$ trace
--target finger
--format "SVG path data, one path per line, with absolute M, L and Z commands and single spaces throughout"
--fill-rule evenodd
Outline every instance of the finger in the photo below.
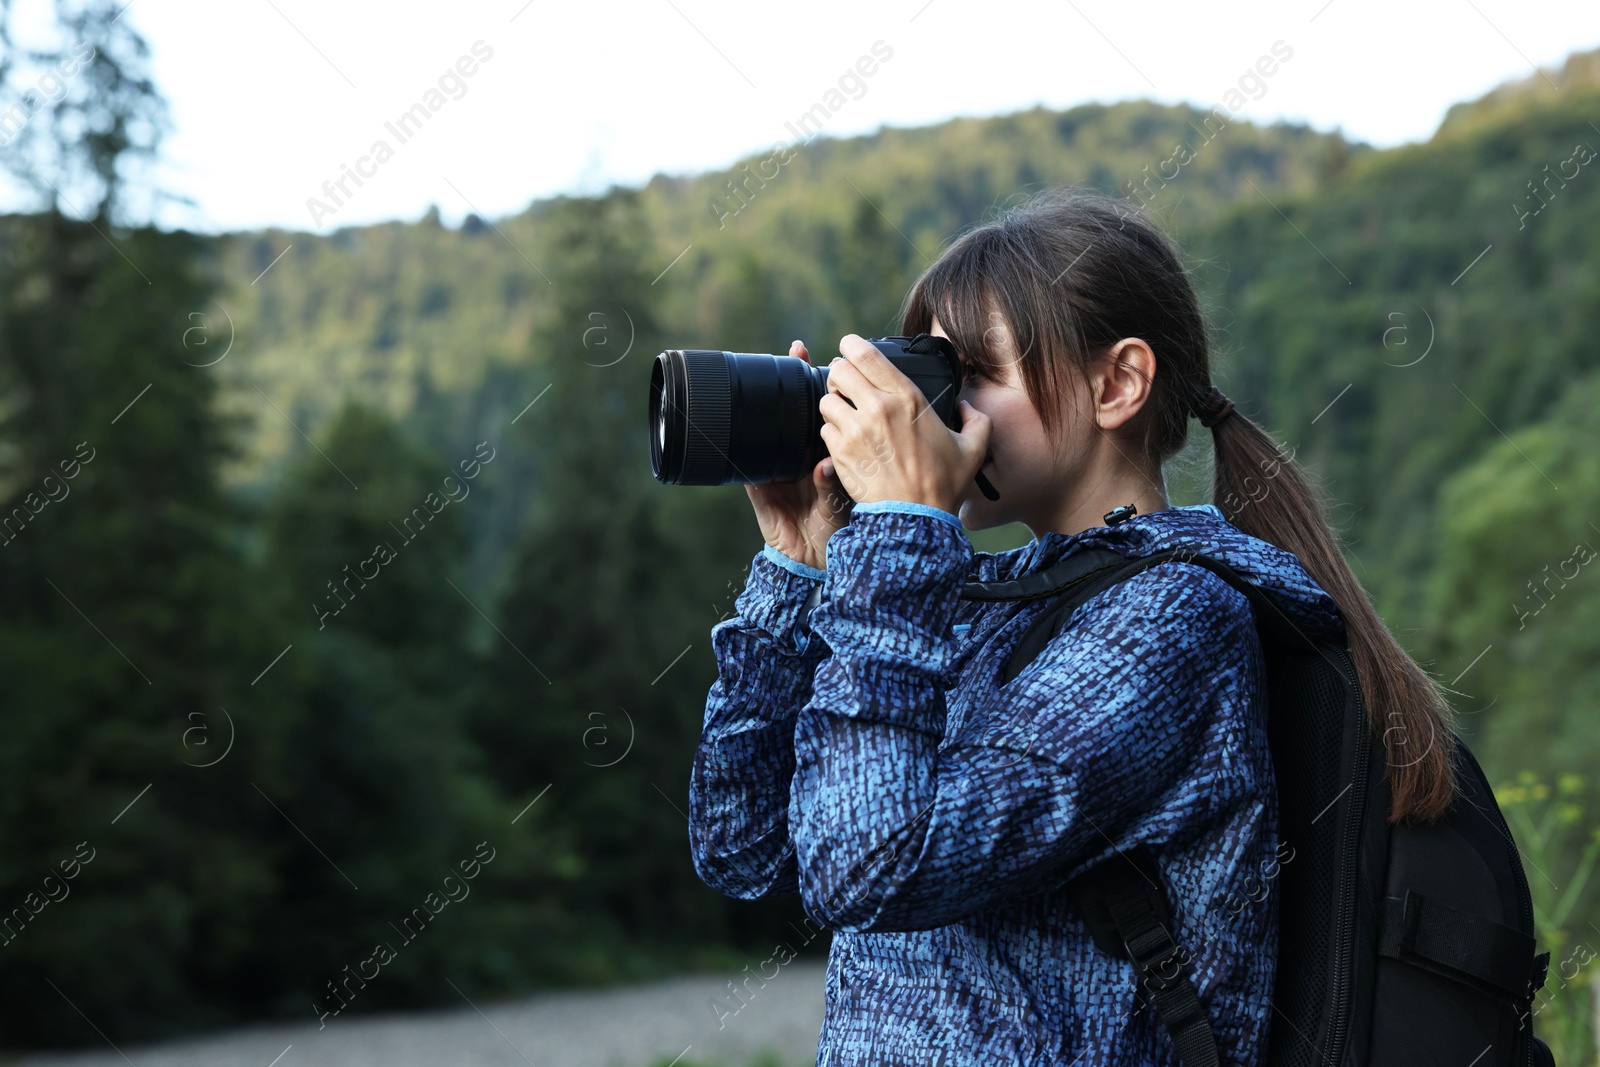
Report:
M 829 375 L 828 382 L 829 393 L 839 393 L 859 407 L 862 400 L 877 391 L 875 386 L 868 380 L 856 366 L 847 359 L 841 357 L 835 359 L 828 364 Z
M 961 434 L 965 436 L 969 431 L 976 432 L 986 439 L 992 429 L 992 420 L 988 415 L 978 409 L 965 399 L 960 399 L 957 404 L 962 420 Z
M 813 483 L 817 498 L 822 503 L 829 514 L 837 513 L 839 509 L 840 486 L 831 464 L 831 459 L 825 459 L 816 465 L 813 472 Z
M 846 334 L 840 341 L 840 352 L 868 383 L 885 392 L 899 392 L 908 387 L 915 390 L 915 386 L 874 344 L 855 334 Z
M 987 449 L 992 430 L 992 419 L 962 398 L 957 404 L 962 420 L 962 426 L 957 440 L 964 456 L 969 459 L 976 457 L 980 462 Z
M 801 340 L 797 339 L 792 341 L 789 350 L 789 355 L 803 359 L 809 362 L 809 357 L 807 349 Z
M 834 463 L 835 476 L 838 477 L 841 460 L 848 462 L 848 457 L 843 455 L 845 433 L 839 426 L 832 422 L 825 421 L 819 429 L 819 436 L 822 440 L 827 452 Z
M 837 432 L 850 425 L 858 413 L 858 407 L 846 397 L 837 392 L 830 391 L 819 400 L 818 411 L 823 421 L 822 430 L 832 429 Z

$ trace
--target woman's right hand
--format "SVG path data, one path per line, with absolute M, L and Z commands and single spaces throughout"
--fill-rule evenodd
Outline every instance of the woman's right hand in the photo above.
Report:
M 766 543 L 789 558 L 817 569 L 825 569 L 825 546 L 832 533 L 847 525 L 854 504 L 837 478 L 831 457 L 824 457 L 812 470 L 810 478 L 790 483 L 769 482 L 745 485 Z M 807 350 L 800 340 L 791 343 L 789 355 L 809 362 Z

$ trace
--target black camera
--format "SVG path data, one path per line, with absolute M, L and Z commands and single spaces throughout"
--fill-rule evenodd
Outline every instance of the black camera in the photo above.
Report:
M 823 423 L 818 404 L 827 391 L 828 370 L 791 356 L 704 350 L 670 350 L 659 353 L 652 366 L 649 399 L 651 463 L 654 476 L 665 484 L 704 485 L 788 482 L 806 478 L 828 451 L 820 433 Z M 958 402 L 963 376 L 955 349 L 947 339 L 924 333 L 911 337 L 885 337 L 869 341 L 922 390 L 931 410 L 952 430 L 961 430 Z M 998 497 L 980 472 L 977 481 L 990 500 Z

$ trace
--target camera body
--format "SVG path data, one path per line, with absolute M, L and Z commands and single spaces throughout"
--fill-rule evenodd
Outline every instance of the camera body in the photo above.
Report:
M 828 451 L 821 437 L 820 399 L 827 393 L 828 370 L 792 356 L 705 350 L 666 350 L 652 364 L 649 399 L 651 463 L 654 476 L 664 484 L 709 485 L 790 482 L 808 477 Z M 932 409 L 949 429 L 961 431 L 958 399 L 962 386 L 962 371 L 953 345 L 945 338 L 923 333 L 914 337 L 892 336 L 869 341 L 918 386 Z

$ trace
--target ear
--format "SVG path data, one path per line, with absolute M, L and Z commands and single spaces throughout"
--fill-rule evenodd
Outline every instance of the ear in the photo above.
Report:
M 1156 357 L 1150 346 L 1139 337 L 1123 338 L 1110 346 L 1095 366 L 1092 376 L 1097 424 L 1103 429 L 1114 430 L 1127 423 L 1142 409 L 1150 394 L 1156 369 Z

